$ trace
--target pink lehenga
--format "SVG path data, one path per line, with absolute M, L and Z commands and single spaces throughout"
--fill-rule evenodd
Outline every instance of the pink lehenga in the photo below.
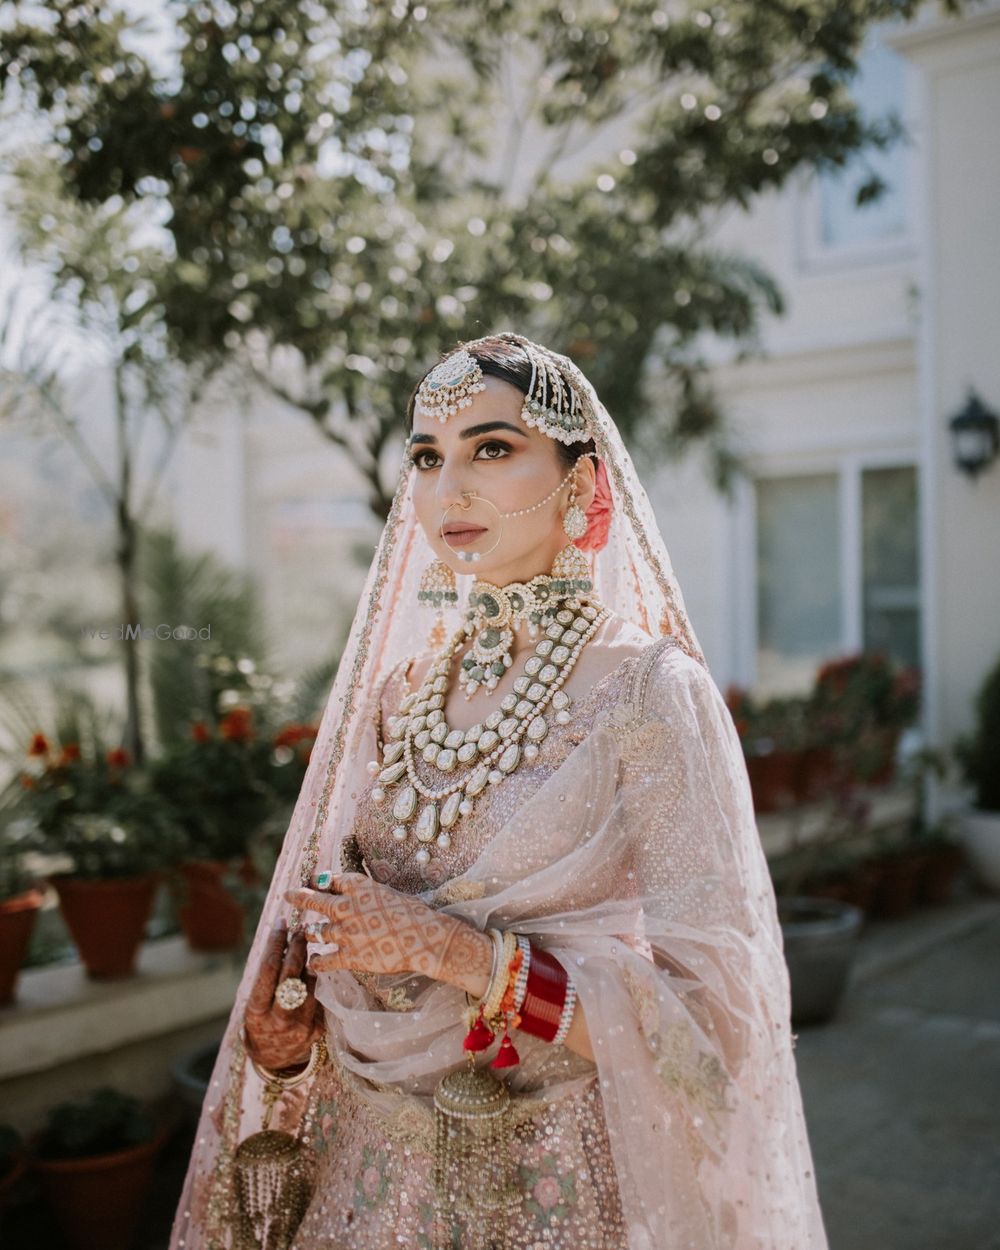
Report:
M 652 511 L 619 434 L 585 378 L 559 357 L 590 404 L 614 502 L 608 544 L 590 559 L 596 592 L 615 614 L 594 639 L 628 642 L 618 663 L 589 691 L 574 688 L 573 718 L 552 728 L 536 757 L 482 797 L 441 854 L 418 866 L 391 836 L 391 815 L 372 800 L 367 761 L 378 758 L 385 725 L 404 693 L 418 617 L 413 608 L 421 568 L 433 555 L 413 517 L 410 476 L 404 470 L 331 695 L 206 1098 L 171 1244 L 172 1250 L 244 1250 L 236 1231 L 234 1165 L 236 1145 L 263 1125 L 262 1082 L 246 1058 L 240 1036 L 242 1012 L 270 925 L 288 910 L 281 893 L 322 868 L 346 863 L 484 930 L 491 925 L 524 934 L 572 971 L 595 1059 L 517 1031 L 520 1064 L 504 1072 L 512 1097 L 509 1141 L 518 1197 L 504 1243 L 436 1208 L 433 1182 L 434 1090 L 443 1075 L 465 1065 L 462 991 L 412 974 L 322 973 L 316 991 L 325 1011 L 329 1063 L 278 1102 L 272 1126 L 300 1136 L 316 1166 L 311 1201 L 290 1243 L 293 1250 L 385 1250 L 402 1246 L 531 1250 L 827 1250 L 794 1058 L 788 980 L 771 881 L 759 839 L 742 751 L 733 722 L 697 644 Z

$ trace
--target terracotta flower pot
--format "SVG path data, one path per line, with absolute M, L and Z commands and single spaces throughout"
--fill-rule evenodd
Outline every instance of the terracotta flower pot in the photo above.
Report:
M 822 797 L 842 781 L 842 772 L 837 760 L 834 748 L 828 745 L 807 747 L 803 752 L 798 776 L 797 797 L 801 803 Z
M 25 957 L 43 897 L 40 891 L 32 889 L 14 897 L 0 901 L 0 1007 L 14 1001 L 16 981 Z
M 225 950 L 239 946 L 244 940 L 245 909 L 225 886 L 223 879 L 232 869 L 231 863 L 223 860 L 186 861 L 178 866 L 183 881 L 183 895 L 178 898 L 177 913 L 180 925 L 190 947 L 195 950 Z M 253 863 L 245 857 L 236 869 L 241 880 L 249 886 L 258 878 Z
M 797 776 L 799 771 L 801 753 L 789 751 L 775 751 L 766 755 L 750 756 L 746 761 L 753 798 L 755 811 L 759 814 L 778 811 L 793 805 L 797 800 Z
M 165 1127 L 151 1141 L 110 1154 L 86 1158 L 58 1160 L 33 1160 L 32 1167 L 39 1176 L 48 1202 L 71 1250 L 127 1250 L 132 1244 L 153 1174 L 156 1157 L 170 1133 Z
M 136 956 L 150 916 L 160 874 L 150 873 L 143 876 L 94 880 L 64 875 L 53 876 L 51 880 L 58 893 L 61 911 L 88 975 L 94 980 L 128 976 L 134 974 Z
M 9 1205 L 11 1196 L 20 1183 L 27 1170 L 27 1164 L 23 1158 L 16 1157 L 6 1171 L 0 1174 L 0 1214 Z

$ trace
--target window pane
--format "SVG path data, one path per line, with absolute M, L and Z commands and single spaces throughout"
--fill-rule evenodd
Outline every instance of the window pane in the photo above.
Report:
M 883 151 L 872 147 L 848 159 L 844 167 L 835 171 L 824 170 L 819 177 L 821 243 L 835 248 L 898 238 L 905 233 L 905 141 L 900 138 Z M 890 113 L 902 113 L 904 89 L 904 62 L 900 54 L 880 43 L 872 42 L 859 56 L 859 73 L 850 89 L 865 121 L 884 120 Z M 858 207 L 855 193 L 873 172 L 887 185 L 880 198 Z
M 809 689 L 819 664 L 840 648 L 841 628 L 840 553 L 838 481 L 834 473 L 757 480 L 757 531 L 758 692 L 767 694 Z
M 916 469 L 909 467 L 865 470 L 862 476 L 863 584 L 863 635 L 865 650 L 883 650 L 907 664 L 918 665 L 920 654 L 920 610 L 917 481 Z

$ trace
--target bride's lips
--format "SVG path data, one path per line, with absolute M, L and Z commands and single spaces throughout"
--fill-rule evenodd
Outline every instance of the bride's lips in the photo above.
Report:
M 442 535 L 450 546 L 465 545 L 475 540 L 482 534 L 486 532 L 486 528 L 477 526 L 465 526 L 467 527 L 446 529 Z

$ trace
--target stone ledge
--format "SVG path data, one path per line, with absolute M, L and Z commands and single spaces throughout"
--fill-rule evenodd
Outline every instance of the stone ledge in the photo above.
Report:
M 819 839 L 829 818 L 830 802 L 824 801 L 807 804 L 784 812 L 761 814 L 756 819 L 762 847 L 768 857 L 780 855 L 798 846 L 804 846 Z M 916 799 L 912 785 L 894 785 L 883 788 L 858 788 L 858 798 L 870 802 L 870 811 L 866 820 L 859 823 L 857 831 L 834 839 L 835 844 L 862 839 L 876 832 L 903 825 L 910 820 L 916 810 Z
M 89 981 L 79 963 L 23 971 L 19 979 L 16 1004 L 0 1010 L 0 1081 L 40 1072 L 72 1060 L 111 1051 L 130 1043 L 153 1038 L 226 1015 L 233 1001 L 245 961 L 244 954 L 192 952 L 181 935 L 143 944 L 138 959 L 138 972 L 134 977 L 110 981 Z

